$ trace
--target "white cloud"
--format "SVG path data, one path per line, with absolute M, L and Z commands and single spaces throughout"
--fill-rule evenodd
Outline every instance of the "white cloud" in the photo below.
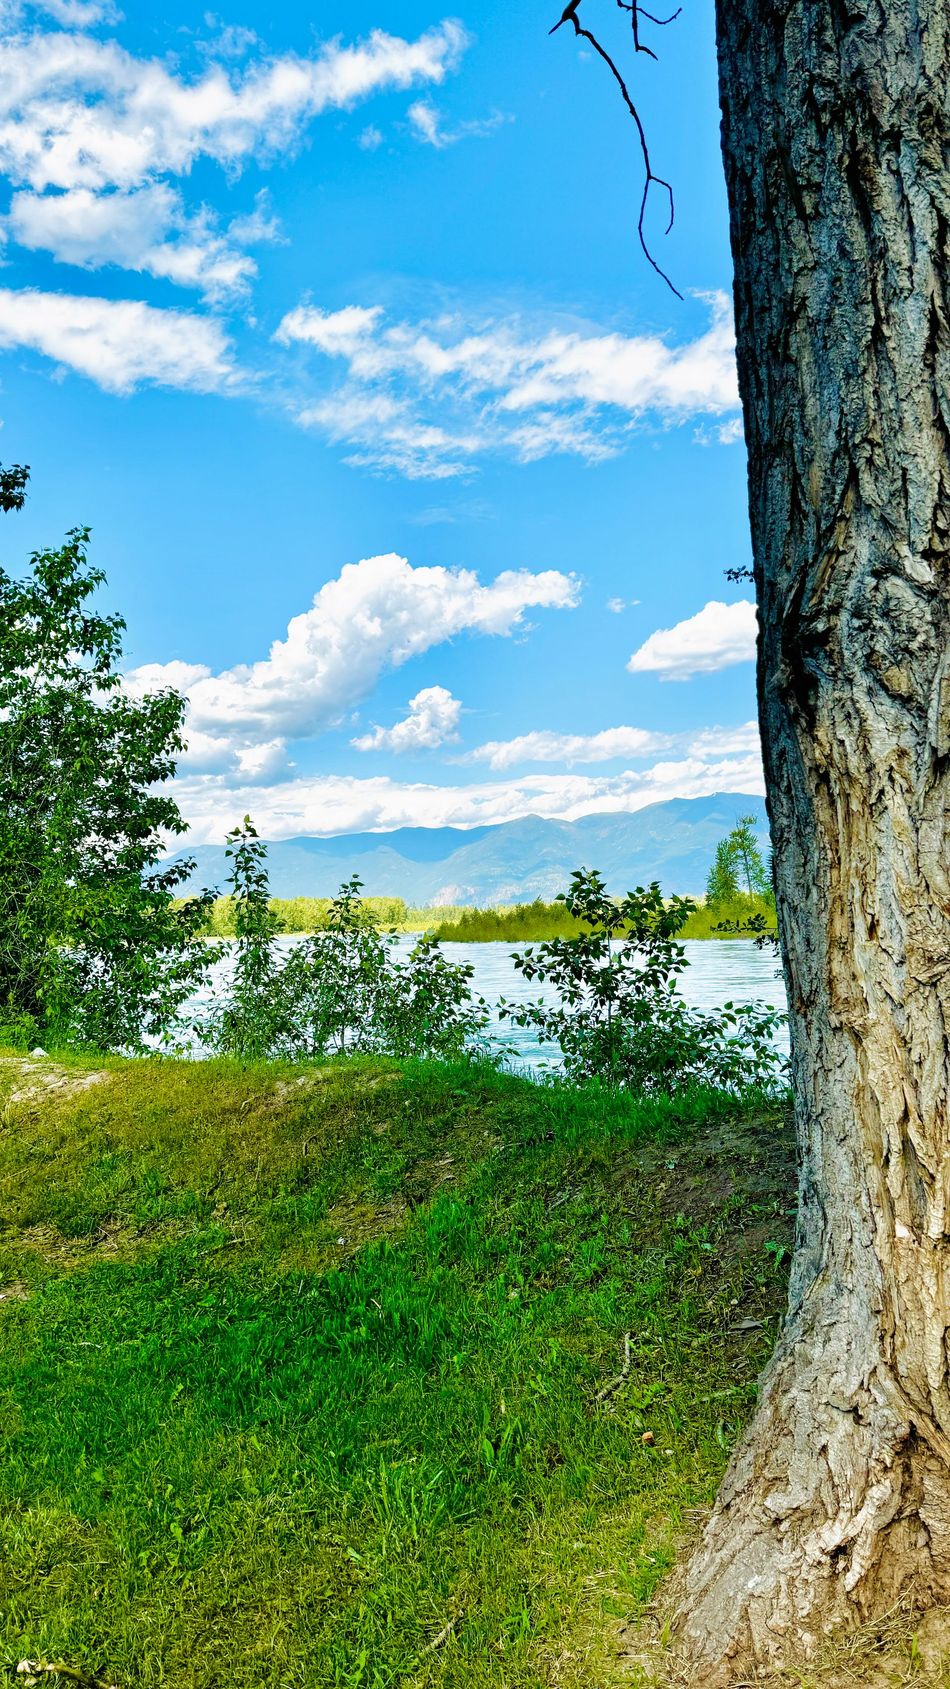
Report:
M 434 686 L 422 690 L 410 700 L 406 717 L 388 729 L 376 725 L 371 732 L 350 741 L 355 749 L 363 752 L 383 750 L 400 753 L 437 748 L 458 738 L 457 731 L 462 709 L 461 703 L 444 687 Z
M 632 655 L 626 667 L 633 673 L 655 672 L 664 680 L 685 680 L 694 675 L 712 673 L 738 663 L 754 660 L 756 652 L 757 617 L 754 602 L 741 600 L 731 604 L 711 600 L 698 613 L 668 629 L 656 630 Z
M 192 217 L 186 213 L 180 194 L 163 182 L 140 188 L 97 194 L 86 188 L 39 195 L 25 190 L 14 194 L 6 224 L 9 234 L 23 248 L 48 250 L 60 261 L 91 270 L 112 264 L 199 289 L 208 300 L 220 301 L 244 292 L 257 271 L 256 263 L 235 242 L 235 233 L 241 244 L 272 238 L 277 230 L 261 204 L 249 216 L 237 220 L 225 235 L 218 230 L 213 214 L 204 209 Z
M 118 22 L 122 15 L 111 0 L 43 0 L 39 9 L 67 29 L 81 30 Z
M 382 131 L 375 125 L 371 124 L 364 127 L 357 138 L 357 142 L 361 150 L 373 152 L 377 150 L 383 142 L 384 138 Z
M 508 120 L 497 110 L 485 119 L 463 121 L 451 129 L 444 129 L 438 109 L 428 100 L 418 100 L 409 107 L 407 115 L 412 131 L 417 139 L 439 150 L 453 145 L 464 139 L 485 137 L 493 133 Z
M 713 755 L 722 756 L 740 754 L 760 754 L 761 745 L 758 721 L 754 719 L 737 727 L 729 729 L 718 727 L 707 729 L 691 736 L 690 751 L 692 755 L 702 757 Z
M 216 320 L 180 311 L 156 309 L 138 301 L 104 299 L 38 291 L 0 289 L 0 348 L 30 348 L 86 376 L 111 393 L 127 393 L 144 383 L 208 392 L 225 389 L 237 381 L 226 334 Z
M 626 600 L 618 596 L 609 599 L 606 603 L 607 610 L 613 614 L 622 614 L 626 609 L 635 607 L 640 604 L 640 600 L 634 598 Z
M 369 830 L 387 830 L 404 826 L 470 826 L 505 821 L 531 814 L 571 820 L 590 813 L 631 812 L 662 799 L 713 795 L 724 790 L 763 793 L 764 787 L 760 758 L 752 754 L 713 760 L 691 757 L 657 763 L 643 771 L 604 776 L 549 774 L 456 786 L 397 782 L 388 777 L 362 778 L 347 776 L 298 778 L 270 787 L 218 778 L 191 778 L 185 773 L 176 783 L 176 796 L 192 828 L 192 842 L 220 843 L 228 827 L 245 812 L 252 813 L 262 835 L 268 839 Z
M 196 79 L 186 80 L 161 60 L 138 58 L 113 42 L 67 33 L 20 33 L 0 42 L 0 168 L 15 182 L 40 190 L 140 186 L 162 173 L 185 174 L 201 155 L 233 168 L 249 156 L 271 157 L 298 144 L 308 123 L 323 111 L 349 108 L 381 91 L 441 83 L 458 62 L 469 41 L 462 25 L 449 19 L 410 41 L 376 30 L 354 46 L 333 39 L 311 55 L 261 58 L 241 70 L 214 62 Z M 76 0 L 53 0 L 69 7 Z
M 667 426 L 701 415 L 725 415 L 738 409 L 733 330 L 728 300 L 720 294 L 711 299 L 712 322 L 704 334 L 677 347 L 658 337 L 534 328 L 515 319 L 469 324 L 454 315 L 420 323 L 386 322 L 381 306 L 348 306 L 334 313 L 306 303 L 287 313 L 274 336 L 282 345 L 303 344 L 344 365 L 344 381 L 298 409 L 297 420 L 359 449 L 357 461 L 410 474 L 443 476 L 465 472 L 479 453 L 502 449 L 526 462 L 555 453 L 569 453 L 594 462 L 619 450 L 634 425 L 648 417 Z M 408 430 L 413 436 L 411 451 L 404 449 Z
M 197 667 L 184 682 L 189 698 L 187 729 L 192 766 L 234 769 L 235 761 L 256 747 L 269 746 L 275 759 L 288 741 L 311 737 L 334 723 L 373 689 L 381 675 L 461 633 L 506 636 L 525 626 L 525 612 L 533 608 L 571 609 L 579 598 L 576 581 L 556 571 L 506 570 L 485 586 L 471 570 L 411 566 L 406 559 L 390 553 L 351 564 L 318 591 L 310 609 L 290 621 L 285 639 L 274 641 L 266 658 L 213 674 Z M 127 676 L 131 689 L 182 684 L 180 665 L 163 666 L 150 665 Z
M 503 770 L 527 763 L 557 763 L 567 767 L 626 758 L 637 760 L 675 750 L 703 760 L 731 755 L 759 755 L 760 747 L 758 724 L 752 721 L 731 729 L 715 727 L 701 731 L 661 732 L 628 726 L 620 726 L 585 735 L 539 730 L 502 741 L 489 741 L 458 760 L 466 763 L 487 762 L 492 769 Z
M 561 733 L 545 730 L 531 732 L 508 740 L 487 742 L 469 754 L 465 761 L 485 761 L 494 769 L 507 769 L 526 762 L 559 763 L 569 767 L 579 763 L 593 763 L 625 757 L 637 759 L 667 751 L 676 742 L 673 735 L 627 726 L 620 726 L 589 735 Z
M 328 356 L 350 359 L 356 356 L 365 340 L 372 336 L 382 313 L 382 307 L 349 306 L 331 313 L 308 306 L 300 306 L 285 315 L 273 337 L 278 343 L 289 346 L 296 342 L 312 345 Z

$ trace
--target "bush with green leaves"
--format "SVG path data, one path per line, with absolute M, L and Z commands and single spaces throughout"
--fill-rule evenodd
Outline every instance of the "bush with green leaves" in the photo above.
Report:
M 140 697 L 130 695 L 121 674 L 123 620 L 98 613 L 90 602 L 105 576 L 87 563 L 88 530 L 74 529 L 60 548 L 34 553 L 28 573 L 17 578 L 0 567 L 0 1019 L 12 1025 L 34 1024 L 43 1040 L 128 1050 L 175 1037 L 178 1014 L 206 971 L 210 957 L 197 936 L 207 899 L 174 900 L 194 864 L 160 865 L 169 840 L 186 828 L 168 788 L 182 744 L 184 699 L 170 688 Z M 0 509 L 17 510 L 24 502 L 28 471 L 17 465 L 0 473 Z
M 784 1017 L 766 1005 L 727 1005 L 713 1014 L 689 1008 L 676 991 L 676 979 L 688 963 L 676 936 L 694 906 L 688 898 L 664 899 L 657 881 L 615 900 L 597 871 L 578 870 L 562 899 L 569 914 L 589 929 L 572 937 L 558 938 L 513 955 L 514 966 L 527 980 L 553 986 L 557 1001 L 500 1002 L 499 1016 L 515 1025 L 533 1028 L 541 1041 L 560 1045 L 565 1077 L 576 1084 L 596 1080 L 640 1094 L 670 1092 L 698 1083 L 737 1092 L 753 1087 L 769 1091 L 784 1081 L 784 1065 L 773 1036 Z
M 265 847 L 248 816 L 228 838 L 236 945 L 230 993 L 210 1014 L 202 1031 L 203 1041 L 219 1052 L 250 1058 L 320 1059 L 333 1054 L 389 1054 L 401 1057 L 453 1058 L 478 1044 L 488 1017 L 485 1005 L 472 999 L 470 966 L 448 963 L 435 939 L 423 937 L 403 961 L 395 953 L 395 933 L 381 931 L 375 911 L 363 900 L 358 876 L 347 881 L 330 904 L 324 927 L 280 955 L 276 941 L 279 924 L 270 904 Z

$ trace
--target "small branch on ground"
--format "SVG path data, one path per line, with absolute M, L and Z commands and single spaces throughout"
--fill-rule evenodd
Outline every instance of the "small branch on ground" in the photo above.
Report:
M 454 1633 L 458 1622 L 458 1617 L 453 1617 L 442 1629 L 426 1646 L 423 1650 L 424 1655 L 436 1652 L 449 1640 Z
M 626 1381 L 629 1375 L 631 1366 L 631 1335 L 628 1331 L 624 1337 L 624 1359 L 621 1371 L 604 1386 L 597 1394 L 595 1398 L 595 1405 L 601 1404 L 616 1392 Z

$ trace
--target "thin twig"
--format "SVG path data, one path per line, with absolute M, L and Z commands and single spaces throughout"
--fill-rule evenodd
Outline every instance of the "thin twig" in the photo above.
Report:
M 653 183 L 666 190 L 669 200 L 669 219 L 665 233 L 670 234 L 676 216 L 672 185 L 654 172 L 645 130 L 637 108 L 617 64 L 593 33 L 581 24 L 578 14 L 581 0 L 569 0 L 559 20 L 548 33 L 553 34 L 565 23 L 571 22 L 576 37 L 585 39 L 608 67 L 618 86 L 629 113 L 636 125 L 644 168 L 644 181 L 637 226 L 639 244 L 649 264 L 677 297 L 682 300 L 682 294 L 654 257 L 647 242 L 644 225 L 650 190 Z M 640 8 L 627 0 L 617 0 L 623 9 L 631 11 L 635 50 L 656 58 L 655 54 L 639 41 L 638 20 Z M 676 12 L 668 20 L 650 19 L 662 25 L 671 22 L 680 12 Z
M 624 1359 L 621 1371 L 598 1392 L 595 1398 L 595 1404 L 599 1405 L 617 1391 L 629 1376 L 631 1365 L 631 1335 L 628 1331 L 624 1337 Z
M 454 1632 L 458 1622 L 458 1617 L 454 1617 L 446 1624 L 436 1637 L 431 1640 L 422 1651 L 424 1655 L 438 1651 L 450 1638 Z

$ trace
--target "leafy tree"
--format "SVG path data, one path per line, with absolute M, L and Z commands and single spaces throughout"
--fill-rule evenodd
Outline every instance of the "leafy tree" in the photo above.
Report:
M 512 956 L 515 967 L 528 980 L 553 985 L 557 1002 L 499 1003 L 500 1018 L 535 1029 L 540 1039 L 560 1045 L 566 1076 L 577 1084 L 596 1079 L 640 1093 L 668 1092 L 699 1082 L 737 1091 L 753 1085 L 769 1088 L 781 1077 L 781 1060 L 771 1037 L 782 1017 L 766 1007 L 726 1005 L 717 1015 L 690 1010 L 676 994 L 676 979 L 687 964 L 684 950 L 675 937 L 695 905 L 687 898 L 664 899 L 657 881 L 615 901 L 598 872 L 578 869 L 561 900 L 570 916 L 585 928 L 572 937 L 556 938 Z
M 756 816 L 748 815 L 739 818 L 728 836 L 728 843 L 737 872 L 747 896 L 771 896 L 771 886 L 769 875 L 756 836 Z
M 231 863 L 230 925 L 236 939 L 230 991 L 206 1020 L 201 1030 L 205 1042 L 213 1043 L 220 1052 L 251 1059 L 269 1056 L 284 1026 L 279 989 L 279 964 L 273 940 L 280 930 L 280 921 L 271 908 L 266 860 L 267 848 L 247 815 L 226 837 L 226 857 Z
M 362 884 L 358 876 L 345 883 L 330 904 L 322 927 L 280 956 L 275 940 L 281 926 L 269 900 L 266 849 L 249 817 L 228 837 L 228 855 L 232 863 L 230 913 L 237 939 L 230 992 L 208 1017 L 201 1034 L 205 1042 L 221 1052 L 251 1059 L 278 1056 L 312 1060 L 332 1054 L 384 1053 L 399 1056 L 453 1057 L 479 1044 L 488 1014 L 484 1004 L 471 1001 L 472 968 L 448 963 L 434 937 L 422 938 L 402 962 L 393 953 L 394 933 L 382 933 L 375 907 L 361 896 Z
M 183 698 L 169 689 L 135 700 L 123 688 L 120 670 L 124 621 L 97 612 L 90 601 L 105 577 L 87 563 L 88 530 L 75 529 L 60 548 L 33 554 L 29 572 L 19 580 L 0 567 L 0 1007 L 14 1021 L 29 1016 L 44 1036 L 113 1048 L 139 1048 L 145 1039 L 165 1038 L 209 961 L 196 936 L 206 899 L 173 900 L 194 864 L 159 865 L 168 840 L 186 829 L 168 787 L 182 743 Z M 17 510 L 23 503 L 27 471 L 18 466 L 0 473 L 0 507 Z

